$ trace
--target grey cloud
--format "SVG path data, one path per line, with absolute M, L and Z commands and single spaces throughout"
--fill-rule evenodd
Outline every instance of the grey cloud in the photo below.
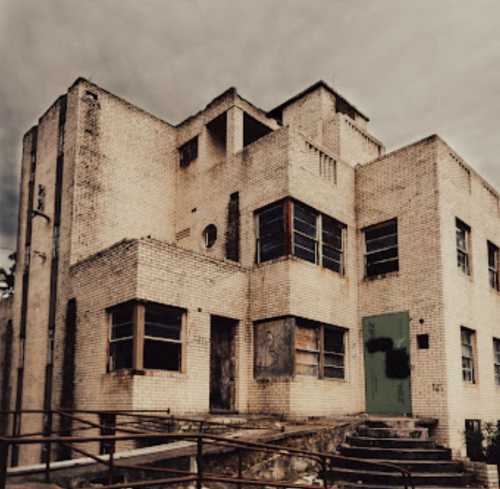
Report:
M 0 87 L 0 247 L 14 247 L 17 216 L 17 193 L 21 137 L 59 94 L 63 93 L 76 77 L 84 76 L 171 122 L 177 122 L 198 109 L 229 86 L 235 85 L 245 97 L 267 110 L 321 77 L 329 82 L 372 118 L 372 130 L 391 149 L 435 132 L 439 133 L 496 186 L 500 186 L 498 119 L 500 107 L 500 3 L 496 0 L 479 0 L 472 2 L 453 0 L 406 2 L 399 0 L 262 0 L 251 2 L 243 0 L 20 0 L 0 0 L 0 64 L 2 71 Z

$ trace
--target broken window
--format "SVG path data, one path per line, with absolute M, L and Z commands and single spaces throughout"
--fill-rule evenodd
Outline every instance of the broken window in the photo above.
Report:
M 115 308 L 111 312 L 110 350 L 109 366 L 109 370 L 115 370 L 127 368 L 130 369 L 133 365 L 132 359 L 133 353 L 134 308 L 134 304 L 129 303 Z
M 179 147 L 180 167 L 186 167 L 193 161 L 198 157 L 198 135 Z
M 344 273 L 344 267 L 343 236 L 346 226 L 338 221 L 317 211 L 306 205 L 291 199 L 286 199 L 256 212 L 258 233 L 257 244 L 257 262 L 263 262 L 290 254 L 325 267 L 342 274 Z
M 493 339 L 494 361 L 494 368 L 495 382 L 497 386 L 500 386 L 500 339 L 494 338 Z
M 319 323 L 300 318 L 296 319 L 296 335 L 295 339 L 296 349 L 296 374 L 301 375 L 307 375 L 322 378 L 337 378 L 341 379 L 345 378 L 345 330 L 338 327 Z
M 487 243 L 488 249 L 488 265 L 489 279 L 490 287 L 496 290 L 499 290 L 499 284 L 498 261 L 498 254 L 499 250 L 497 246 L 492 243 L 488 241 Z
M 181 371 L 182 367 L 182 325 L 184 313 L 182 309 L 159 304 L 131 302 L 114 307 L 110 312 L 111 319 L 109 371 L 124 369 L 133 369 L 137 370 L 150 369 Z M 134 341 L 136 350 L 134 352 Z
M 321 240 L 322 266 L 342 274 L 344 273 L 343 246 L 343 236 L 346 226 L 338 221 L 326 215 L 321 215 L 321 228 L 322 226 Z
M 465 274 L 469 275 L 470 273 L 469 243 L 470 239 L 470 227 L 466 224 L 457 218 L 456 219 L 456 235 L 457 257 L 457 265 Z
M 397 219 L 393 219 L 388 221 L 371 226 L 364 229 L 365 241 L 365 276 L 370 277 L 399 270 L 397 234 Z
M 474 384 L 476 383 L 475 366 L 475 333 L 474 331 L 464 327 L 461 327 L 461 334 L 462 356 L 462 368 L 463 378 L 464 382 Z
M 179 309 L 157 304 L 147 304 L 145 310 L 144 343 L 144 368 L 177 371 L 181 371 L 181 351 L 182 343 L 181 338 L 182 318 L 183 312 Z

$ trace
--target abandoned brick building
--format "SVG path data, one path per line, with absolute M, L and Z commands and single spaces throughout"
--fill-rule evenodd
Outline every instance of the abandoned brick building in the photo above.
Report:
M 11 375 L 1 378 L 3 404 L 15 409 L 61 406 L 83 409 L 169 409 L 174 413 L 238 412 L 314 416 L 364 412 L 438 417 L 438 436 L 457 451 L 463 450 L 465 420 L 495 421 L 500 418 L 500 318 L 499 264 L 500 228 L 499 194 L 436 135 L 385 154 L 383 144 L 369 133 L 368 117 L 321 81 L 268 112 L 264 112 L 229 88 L 202 110 L 175 126 L 141 110 L 81 77 L 54 103 L 25 136 L 23 143 L 16 286 L 10 320 L 3 323 Z M 41 420 L 24 416 L 22 431 L 39 432 Z

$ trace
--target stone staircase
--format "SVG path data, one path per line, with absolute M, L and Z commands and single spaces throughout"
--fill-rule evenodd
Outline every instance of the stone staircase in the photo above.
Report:
M 332 467 L 328 474 L 330 481 L 347 489 L 386 489 L 404 485 L 401 473 L 397 470 L 398 466 L 411 472 L 412 483 L 416 486 L 465 487 L 473 484 L 473 475 L 464 471 L 463 463 L 452 460 L 450 449 L 437 445 L 429 436 L 429 429 L 425 421 L 413 418 L 369 418 L 357 428 L 355 432 L 348 436 L 343 444 L 338 447 L 336 455 L 332 460 Z M 378 466 L 372 462 L 390 464 L 390 466 Z

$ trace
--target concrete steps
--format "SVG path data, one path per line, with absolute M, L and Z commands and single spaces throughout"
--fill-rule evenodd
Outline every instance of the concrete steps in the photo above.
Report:
M 410 471 L 413 484 L 420 487 L 464 487 L 473 483 L 473 475 L 465 472 L 463 463 L 451 460 L 451 450 L 437 445 L 429 436 L 429 427 L 433 422 L 428 420 L 423 421 L 416 418 L 369 418 L 337 448 L 337 455 L 333 457 L 331 467 L 327 474 L 329 480 L 347 489 L 385 489 L 404 485 L 402 475 L 398 468 Z M 373 462 L 388 465 L 377 465 Z

